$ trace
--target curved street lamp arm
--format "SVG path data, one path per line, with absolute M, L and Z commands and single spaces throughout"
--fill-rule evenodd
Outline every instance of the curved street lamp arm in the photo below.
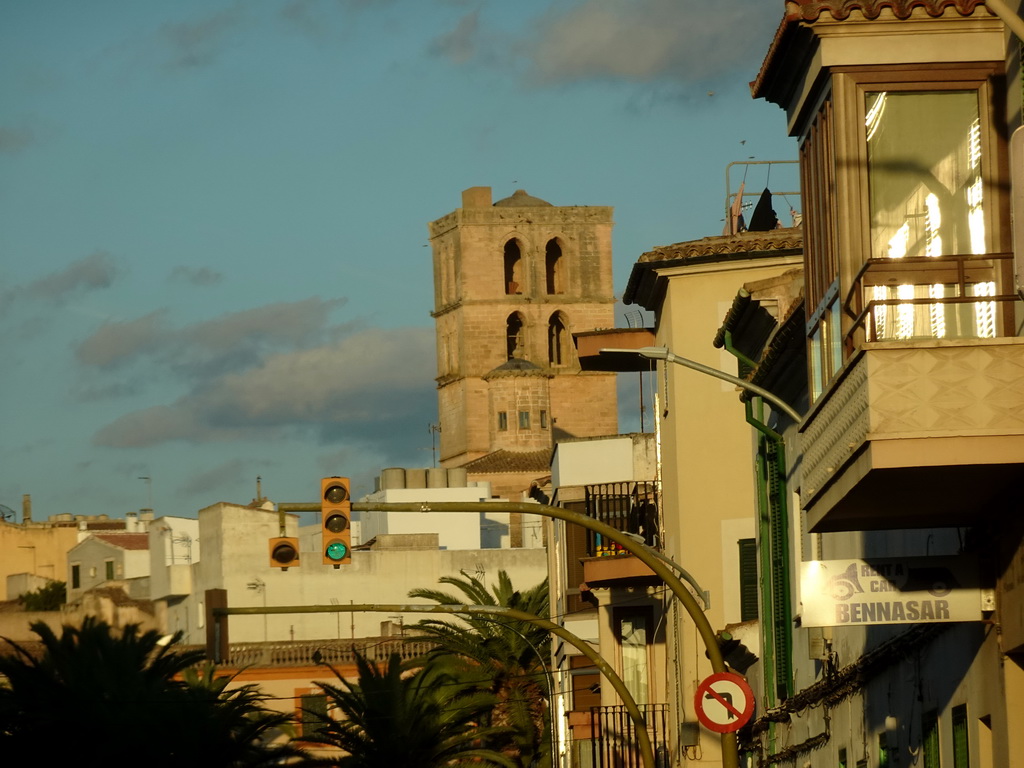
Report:
M 633 353 L 649 359 L 661 360 L 680 365 L 728 382 L 760 396 L 774 405 L 796 423 L 801 422 L 801 416 L 794 408 L 780 398 L 764 388 L 743 379 L 695 361 L 676 355 L 664 347 L 644 347 L 633 349 L 625 349 L 607 348 L 599 351 L 603 353 Z

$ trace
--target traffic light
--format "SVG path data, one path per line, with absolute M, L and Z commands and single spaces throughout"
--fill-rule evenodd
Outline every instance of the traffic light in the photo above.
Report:
M 351 509 L 350 482 L 348 478 L 336 477 L 328 477 L 321 480 L 321 503 L 322 549 L 323 563 L 332 565 L 337 568 L 351 563 L 351 529 L 350 525 Z
M 271 567 L 279 567 L 283 570 L 287 570 L 290 567 L 296 567 L 300 565 L 299 548 L 299 542 L 297 538 L 291 537 L 276 537 L 269 540 L 269 555 Z

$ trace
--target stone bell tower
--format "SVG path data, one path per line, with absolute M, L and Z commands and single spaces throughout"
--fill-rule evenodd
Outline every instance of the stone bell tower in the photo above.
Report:
M 611 245 L 612 207 L 555 206 L 518 189 L 512 196 L 493 202 L 489 186 L 464 190 L 461 207 L 428 225 L 433 253 L 441 461 L 444 467 L 466 466 L 471 475 L 487 476 L 497 493 L 515 498 L 529 487 L 529 480 L 547 472 L 551 449 L 556 439 L 614 434 L 618 431 L 615 373 L 581 371 L 572 340 L 572 333 L 614 327 L 614 306 Z

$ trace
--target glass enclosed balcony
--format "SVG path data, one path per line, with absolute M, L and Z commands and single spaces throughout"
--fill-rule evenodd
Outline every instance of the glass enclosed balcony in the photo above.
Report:
M 1006 254 L 869 259 L 857 277 L 844 308 L 855 324 L 844 340 L 848 357 L 837 377 L 816 402 L 801 427 L 802 469 L 801 504 L 814 531 L 887 529 L 971 524 L 992 510 L 991 500 L 1024 477 L 1024 339 L 1014 334 L 1021 308 L 1020 298 L 999 288 L 1012 284 L 1012 255 Z

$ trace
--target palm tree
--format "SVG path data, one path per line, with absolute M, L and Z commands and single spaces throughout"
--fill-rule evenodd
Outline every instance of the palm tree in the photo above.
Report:
M 491 616 L 467 615 L 460 622 L 431 618 L 418 621 L 417 628 L 437 642 L 437 646 L 427 653 L 426 660 L 446 664 L 467 679 L 474 679 L 497 698 L 491 721 L 497 725 L 511 727 L 514 731 L 514 753 L 521 766 L 544 766 L 550 764 L 550 745 L 546 703 L 550 638 L 546 630 L 528 622 Z M 506 571 L 499 571 L 497 583 L 490 589 L 478 578 L 462 570 L 461 577 L 442 577 L 439 582 L 459 589 L 461 595 L 425 588 L 412 590 L 409 597 L 429 599 L 443 605 L 467 604 L 509 608 L 545 618 L 549 616 L 547 580 L 525 591 L 515 590 Z
M 345 717 L 337 720 L 329 714 L 309 712 L 319 722 L 317 734 L 310 740 L 339 747 L 347 753 L 335 763 L 344 768 L 435 768 L 466 765 L 514 768 L 514 763 L 488 745 L 506 736 L 507 729 L 480 726 L 479 721 L 493 703 L 476 692 L 469 692 L 453 678 L 430 667 L 422 668 L 410 674 L 404 674 L 400 656 L 394 652 L 383 668 L 356 653 L 358 681 L 353 684 L 338 675 L 339 684 L 318 683 L 335 709 Z
M 264 766 L 286 757 L 302 758 L 303 753 L 289 744 L 272 745 L 268 742 L 282 734 L 290 716 L 262 708 L 262 697 L 250 686 L 227 691 L 229 678 L 194 671 L 204 657 L 203 651 L 180 651 L 174 648 L 180 634 L 167 641 L 156 631 L 140 632 L 139 625 L 129 625 L 119 632 L 95 618 L 86 618 L 80 628 L 65 626 L 59 638 L 45 623 L 35 622 L 31 628 L 41 639 L 41 654 L 5 638 L 13 653 L 0 655 L 0 674 L 7 682 L 0 685 L 0 754 L 34 753 L 42 745 L 61 746 L 73 755 L 78 766 L 145 765 L 157 768 L 186 765 L 227 766 Z

